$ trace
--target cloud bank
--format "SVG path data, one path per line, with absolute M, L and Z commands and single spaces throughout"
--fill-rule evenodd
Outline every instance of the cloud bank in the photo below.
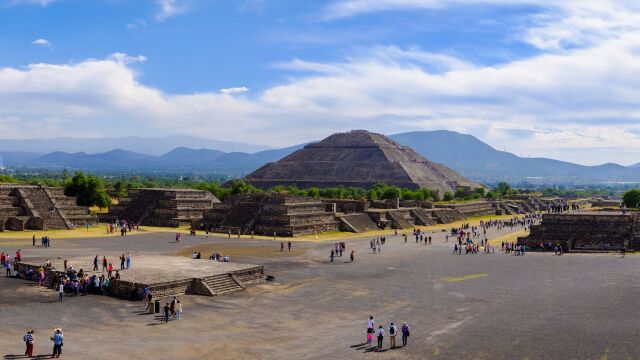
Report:
M 521 31 L 522 40 L 541 50 L 538 55 L 494 65 L 481 65 L 447 54 L 428 52 L 416 47 L 374 46 L 358 55 L 331 62 L 296 59 L 275 65 L 295 73 L 280 84 L 249 93 L 245 86 L 202 93 L 171 94 L 140 82 L 136 69 L 147 58 L 119 53 L 100 59 L 91 59 L 69 64 L 32 64 L 25 67 L 0 68 L 0 132 L 6 137 L 75 136 L 94 132 L 103 135 L 123 126 L 128 132 L 177 133 L 282 146 L 318 139 L 335 131 L 362 128 L 388 133 L 416 130 L 448 129 L 476 135 L 497 147 L 523 155 L 549 156 L 586 163 L 597 163 L 614 160 L 628 164 L 637 162 L 640 151 L 640 56 L 640 23 L 636 6 L 614 2 L 596 1 L 561 5 L 540 1 L 541 6 L 556 9 L 536 15 L 533 27 Z M 446 6 L 440 1 L 388 1 L 378 3 L 402 6 Z M 333 4 L 351 4 L 349 16 L 356 16 L 355 5 L 366 3 L 353 0 Z M 477 0 L 488 3 L 511 3 L 505 0 Z M 471 1 L 457 0 L 459 4 Z

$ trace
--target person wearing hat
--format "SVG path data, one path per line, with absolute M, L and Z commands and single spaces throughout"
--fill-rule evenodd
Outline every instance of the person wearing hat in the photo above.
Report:
M 33 336 L 34 330 L 30 330 L 24 335 L 23 339 L 25 342 L 26 348 L 25 352 L 25 356 L 29 357 L 33 357 L 33 346 L 34 340 Z
M 56 328 L 53 335 L 51 339 L 54 343 L 52 358 L 59 358 L 62 352 L 63 340 L 63 334 L 61 328 Z

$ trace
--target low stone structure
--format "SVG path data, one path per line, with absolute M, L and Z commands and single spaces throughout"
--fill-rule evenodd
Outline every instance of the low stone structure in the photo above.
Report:
M 118 205 L 110 205 L 108 213 L 100 216 L 101 222 L 111 222 L 118 219 L 123 219 L 136 224 L 150 226 L 171 227 L 188 226 L 202 219 L 204 212 L 212 208 L 213 204 L 221 202 L 208 191 L 189 189 L 136 189 L 130 191 L 128 195 L 120 199 Z
M 444 209 L 442 208 L 454 209 L 458 211 L 466 217 L 476 217 L 481 216 L 496 215 L 496 207 L 494 203 L 490 201 L 474 201 L 472 202 L 468 202 L 452 204 L 436 204 L 435 207 L 437 209 Z
M 227 263 L 201 259 L 197 260 L 186 258 L 166 256 L 135 256 L 133 262 L 133 267 L 129 270 L 119 271 L 121 280 L 111 282 L 108 295 L 123 298 L 141 298 L 143 288 L 147 287 L 155 299 L 176 295 L 187 294 L 209 296 L 220 296 L 244 290 L 248 285 L 264 282 L 264 267 L 250 264 Z M 68 264 L 78 270 L 82 268 L 91 276 L 95 273 L 86 269 L 92 269 L 91 258 L 69 258 Z M 52 266 L 45 269 L 46 276 L 45 285 L 49 286 L 56 273 L 62 273 L 63 266 L 61 258 L 53 261 Z M 37 261 L 17 263 L 16 268 L 19 272 L 30 268 L 37 272 L 40 266 Z M 103 272 L 94 272 L 98 275 L 106 274 Z
M 205 212 L 202 221 L 193 223 L 202 228 L 207 228 L 219 232 L 230 232 L 234 234 L 248 234 L 252 233 L 265 235 L 292 236 L 325 232 L 338 230 L 338 225 L 333 212 L 327 211 L 327 205 L 321 201 L 313 198 L 274 193 L 257 193 L 236 195 L 227 197 L 223 203 L 213 205 L 213 209 Z
M 558 213 L 544 214 L 541 225 L 533 225 L 529 236 L 518 238 L 518 242 L 534 249 L 539 248 L 541 243 L 546 246 L 550 243 L 554 246 L 559 243 L 565 251 L 620 251 L 625 247 L 629 249 L 640 249 L 640 218 L 635 214 L 622 214 L 618 212 L 576 212 L 572 213 Z
M 0 187 L 0 230 L 21 231 L 26 229 L 39 230 L 48 230 L 70 229 L 87 224 L 93 224 L 97 222 L 97 217 L 91 213 L 88 207 L 78 206 L 74 197 L 65 196 L 63 188 L 55 188 L 31 186 L 23 186 L 5 185 Z

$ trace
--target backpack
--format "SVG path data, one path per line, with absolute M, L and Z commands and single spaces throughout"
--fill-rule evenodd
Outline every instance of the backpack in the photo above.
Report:
M 396 335 L 396 329 L 395 325 L 393 326 L 391 326 L 389 331 L 390 335 Z

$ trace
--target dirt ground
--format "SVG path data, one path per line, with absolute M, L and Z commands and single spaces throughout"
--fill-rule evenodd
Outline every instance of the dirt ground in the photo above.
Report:
M 280 242 L 266 239 L 228 239 L 223 237 L 187 236 L 178 244 L 171 233 L 142 233 L 128 237 L 54 239 L 52 248 L 31 247 L 30 239 L 0 241 L 0 251 L 14 252 L 19 246 L 27 258 L 91 257 L 96 254 L 132 252 L 134 267 L 136 257 L 157 255 L 188 256 L 195 250 L 207 255 L 214 251 L 229 254 L 233 262 L 264 265 L 266 274 L 275 276 L 275 281 L 249 287 L 243 292 L 221 297 L 180 296 L 184 309 L 183 319 L 162 324 L 157 316 L 148 314 L 141 303 L 99 296 L 69 297 L 59 304 L 56 293 L 23 281 L 0 276 L 0 321 L 3 330 L 0 339 L 0 354 L 7 359 L 20 358 L 24 351 L 22 336 L 27 329 L 35 330 L 35 353 L 43 356 L 50 353 L 53 345 L 49 339 L 54 328 L 61 327 L 65 335 L 63 357 L 70 359 L 146 358 L 151 359 L 308 359 L 378 358 L 383 359 L 567 359 L 640 358 L 637 297 L 640 286 L 640 256 L 576 255 L 529 254 L 517 256 L 503 254 L 451 255 L 453 243 L 444 244 L 444 232 L 433 229 L 431 246 L 387 234 L 387 242 L 381 254 L 372 254 L 369 248 L 370 237 L 347 240 L 347 254 L 330 262 L 331 241 L 293 243 L 292 252 L 280 252 Z M 410 323 L 411 334 L 407 348 L 389 349 L 389 340 L 385 338 L 383 352 L 375 352 L 365 343 L 366 320 L 371 315 L 388 330 L 389 323 Z M 487 235 L 495 239 L 512 231 L 492 231 Z M 346 255 L 355 249 L 355 261 L 351 263 Z

